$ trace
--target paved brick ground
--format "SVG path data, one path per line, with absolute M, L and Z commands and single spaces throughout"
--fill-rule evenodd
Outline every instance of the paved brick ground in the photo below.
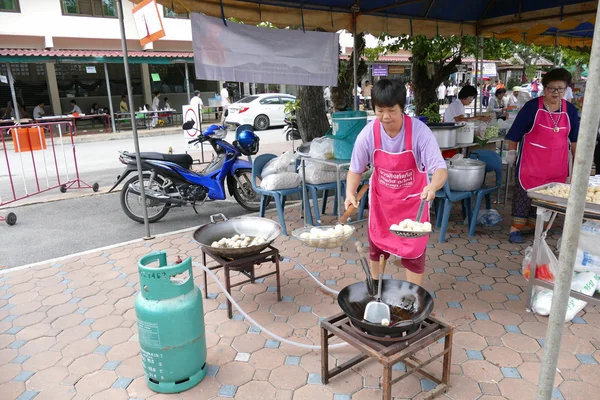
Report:
M 361 364 L 334 379 L 326 387 L 320 384 L 320 352 L 300 349 L 274 340 L 249 325 L 237 313 L 231 321 L 226 316 L 225 299 L 214 282 L 208 285 L 209 299 L 204 302 L 209 369 L 208 376 L 192 390 L 174 395 L 157 395 L 146 387 L 139 352 L 134 301 L 138 286 L 137 261 L 143 255 L 155 250 L 166 250 L 173 260 L 176 255 L 189 256 L 200 262 L 200 250 L 189 232 L 69 258 L 63 262 L 0 274 L 0 391 L 2 399 L 207 399 L 347 400 L 381 399 L 380 370 L 374 362 Z M 447 397 L 455 400 L 534 399 L 544 345 L 547 319 L 525 312 L 523 289 L 525 281 L 520 273 L 522 254 L 526 246 L 511 245 L 507 240 L 507 221 L 494 228 L 480 228 L 474 238 L 468 238 L 459 216 L 455 215 L 448 242 L 438 245 L 435 233 L 431 238 L 424 286 L 435 295 L 435 315 L 455 326 L 451 384 Z M 273 279 L 237 288 L 232 294 L 253 318 L 281 336 L 305 343 L 319 344 L 318 320 L 340 311 L 334 298 L 320 289 L 304 272 L 288 260 L 282 263 L 282 302 L 277 303 Z M 600 389 L 600 315 L 597 309 L 588 307 L 571 323 L 566 324 L 556 379 L 555 398 L 568 400 L 591 399 Z M 307 266 L 323 282 L 336 290 L 363 279 L 355 251 L 321 251 L 306 247 L 290 237 L 280 237 L 275 244 L 285 257 L 294 257 Z M 406 383 L 393 387 L 395 399 L 419 399 L 432 386 L 429 380 L 412 377 Z M 347 348 L 332 351 L 330 365 L 340 364 L 357 353 Z M 288 230 L 299 225 L 299 209 L 287 210 Z M 403 279 L 405 274 L 393 264 L 388 267 L 388 277 Z M 363 223 L 354 237 L 365 241 L 366 229 Z M 434 362 L 432 370 L 440 373 L 442 362 Z M 549 241 L 555 244 L 560 228 Z M 201 273 L 197 271 L 196 282 L 201 285 Z M 396 375 L 405 368 L 398 364 Z

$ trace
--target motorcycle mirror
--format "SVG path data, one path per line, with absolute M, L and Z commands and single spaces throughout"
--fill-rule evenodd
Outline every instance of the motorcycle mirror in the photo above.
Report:
M 184 131 L 185 130 L 189 130 L 193 128 L 195 124 L 195 121 L 191 120 L 185 122 L 182 127 Z

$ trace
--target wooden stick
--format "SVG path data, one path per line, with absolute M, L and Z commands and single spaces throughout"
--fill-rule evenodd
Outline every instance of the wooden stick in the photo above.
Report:
M 345 224 L 356 208 L 355 206 L 351 204 L 341 217 L 340 216 L 339 223 L 341 224 Z M 369 188 L 369 184 L 364 184 L 361 188 L 358 193 L 357 192 L 356 199 L 357 203 L 359 203 Z

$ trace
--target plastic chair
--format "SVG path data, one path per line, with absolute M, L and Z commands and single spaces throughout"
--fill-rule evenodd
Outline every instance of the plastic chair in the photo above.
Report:
M 338 203 L 337 184 L 335 181 L 330 183 L 314 184 L 310 184 L 306 183 L 305 185 L 307 192 L 307 197 L 310 192 L 313 202 L 313 206 L 315 217 L 314 221 L 316 226 L 320 226 L 321 214 L 325 215 L 326 213 L 327 202 L 329 195 L 329 191 L 333 189 L 334 195 L 334 215 L 337 215 Z M 318 191 L 323 191 L 322 200 L 323 198 L 322 211 L 319 213 L 318 195 Z M 312 213 L 309 211 L 308 215 L 310 215 L 309 220 L 312 220 Z M 342 181 L 342 185 L 345 183 Z M 307 201 L 308 203 L 308 196 Z
M 267 163 L 268 162 L 277 156 L 273 154 L 263 154 L 254 159 L 252 170 L 252 184 L 253 190 L 261 195 L 260 213 L 260 217 L 264 217 L 268 198 L 272 196 L 276 204 L 277 211 L 280 225 L 281 225 L 283 234 L 288 237 L 284 216 L 284 211 L 286 196 L 298 193 L 302 193 L 302 187 L 300 186 L 296 188 L 272 191 L 263 189 L 256 185 L 256 178 L 261 176 L 262 171 Z M 312 219 L 309 212 L 308 214 L 311 219 L 308 223 L 312 225 Z
M 369 193 L 368 189 L 365 194 L 361 199 L 359 203 L 359 207 L 357 221 L 358 221 L 362 220 L 364 216 L 364 212 L 368 198 L 369 194 Z M 342 181 L 342 193 L 343 199 L 345 199 L 346 187 L 346 181 Z M 369 184 L 369 180 L 368 179 L 366 180 L 362 180 L 360 183 L 358 190 L 365 184 Z
M 471 199 L 474 194 L 472 191 L 451 191 L 447 180 L 443 188 L 437 191 L 436 198 L 440 200 L 436 214 L 436 227 L 439 228 L 441 227 L 440 231 L 439 242 L 443 244 L 446 240 L 446 235 L 449 222 L 450 214 L 453 202 L 462 201 L 463 209 L 463 215 L 467 215 L 469 226 L 472 218 L 471 205 Z
M 491 199 L 490 194 L 497 191 L 501 188 L 503 180 L 502 178 L 503 172 L 502 160 L 500 155 L 493 151 L 487 150 L 477 150 L 470 153 L 470 158 L 478 159 L 486 163 L 486 177 L 488 172 L 495 172 L 496 178 L 496 184 L 493 186 L 483 186 L 475 192 L 476 198 L 475 205 L 473 208 L 473 214 L 469 226 L 469 237 L 475 236 L 474 235 L 482 200 L 485 196 L 487 210 L 491 209 Z

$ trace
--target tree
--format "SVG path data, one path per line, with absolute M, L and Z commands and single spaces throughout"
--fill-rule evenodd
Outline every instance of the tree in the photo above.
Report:
M 379 38 L 378 46 L 384 53 L 388 52 L 393 53 L 401 49 L 412 51 L 411 59 L 416 112 L 421 113 L 429 105 L 437 102 L 436 89 L 442 82 L 446 82 L 452 73 L 457 72 L 457 66 L 462 63 L 463 57 L 475 54 L 475 36 L 457 36 L 428 38 L 424 35 L 396 37 L 391 37 L 383 33 Z M 491 38 L 484 41 L 484 59 L 498 59 L 510 56 L 513 50 L 510 41 Z
M 351 54 L 349 59 L 339 59 L 338 84 L 330 90 L 334 109 L 341 111 L 353 108 L 354 80 L 354 67 L 353 62 L 354 52 L 357 52 L 358 59 L 357 72 L 357 79 L 359 83 L 367 71 L 367 66 L 362 57 L 365 51 L 366 46 L 364 38 L 364 33 L 357 34 L 356 43 L 356 47 Z
M 541 57 L 553 58 L 553 50 L 549 47 L 523 43 L 520 43 L 515 46 L 514 53 L 519 57 L 523 64 L 522 75 L 524 81 L 529 82 L 535 75 L 537 71 L 537 64 Z
M 303 143 L 309 142 L 315 138 L 323 136 L 328 131 L 330 127 L 329 121 L 327 117 L 325 102 L 323 95 L 323 88 L 319 86 L 299 86 L 297 96 L 299 104 L 299 108 L 295 110 L 298 123 L 299 130 Z
M 561 48 L 560 54 L 561 56 L 561 61 L 560 65 L 562 65 L 568 69 L 574 69 L 573 80 L 577 81 L 581 80 L 584 70 L 585 66 L 589 64 L 590 58 L 590 49 L 579 49 Z

